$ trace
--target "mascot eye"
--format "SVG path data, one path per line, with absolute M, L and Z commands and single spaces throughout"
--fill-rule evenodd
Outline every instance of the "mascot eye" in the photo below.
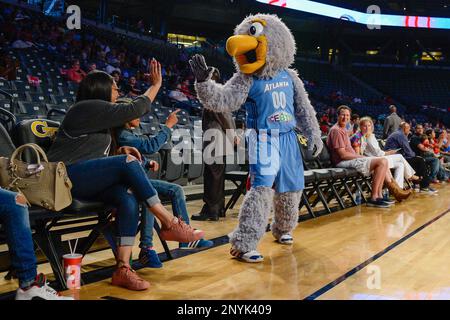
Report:
M 254 22 L 251 26 L 249 30 L 249 34 L 253 36 L 257 37 L 261 35 L 264 29 L 263 25 L 262 24 L 258 22 Z

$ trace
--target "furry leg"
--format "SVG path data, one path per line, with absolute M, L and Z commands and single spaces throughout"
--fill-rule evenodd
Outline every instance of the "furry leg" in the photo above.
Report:
M 274 221 L 272 225 L 272 233 L 274 237 L 278 240 L 281 236 L 292 232 L 295 228 L 297 226 L 298 220 L 299 205 L 301 200 L 302 190 L 297 192 L 276 193 L 274 197 L 274 206 L 275 210 Z
M 264 234 L 273 202 L 274 191 L 268 187 L 257 187 L 250 190 L 245 197 L 239 213 L 239 222 L 238 226 L 229 236 L 232 247 L 242 252 L 248 252 L 256 249 L 258 243 Z

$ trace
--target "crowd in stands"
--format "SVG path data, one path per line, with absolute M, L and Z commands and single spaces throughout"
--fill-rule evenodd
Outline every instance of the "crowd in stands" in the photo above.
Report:
M 92 70 L 102 70 L 116 77 L 116 82 L 120 89 L 120 96 L 135 97 L 145 91 L 150 85 L 150 80 L 147 71 L 149 67 L 149 62 L 155 55 L 136 52 L 131 49 L 124 43 L 113 45 L 105 38 L 99 37 L 89 31 L 67 30 L 65 26 L 65 21 L 59 21 L 46 18 L 42 19 L 33 19 L 21 9 L 5 6 L 0 15 L 0 27 L 2 31 L 0 38 L 0 48 L 28 48 L 32 47 L 45 48 L 54 55 L 56 61 L 70 65 L 70 68 L 60 70 L 61 74 L 67 79 L 77 84 Z M 167 80 L 166 89 L 170 90 L 169 99 L 173 98 L 176 103 L 183 102 L 182 107 L 188 108 L 199 107 L 193 92 L 193 78 L 189 71 L 187 62 L 189 57 L 185 50 L 180 50 L 175 64 L 166 57 L 157 57 L 162 63 L 162 74 Z M 14 61 L 3 51 L 0 60 L 0 77 L 10 81 L 15 79 L 14 72 L 20 67 L 18 61 Z M 181 89 L 178 84 L 183 84 Z

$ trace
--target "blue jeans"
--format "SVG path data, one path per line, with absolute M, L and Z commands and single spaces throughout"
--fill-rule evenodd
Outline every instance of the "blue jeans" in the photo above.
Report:
M 160 180 L 150 180 L 152 184 L 157 191 L 159 195 L 161 195 L 170 198 L 172 205 L 174 216 L 181 217 L 183 221 L 189 224 L 189 217 L 186 205 L 186 200 L 183 189 L 182 187 L 176 184 Z M 154 217 L 149 211 L 146 207 L 142 213 L 141 229 L 140 246 L 141 248 L 153 246 L 153 237 Z
M 12 192 L 0 189 L 0 215 L 6 234 L 7 241 L 11 257 L 11 261 L 12 267 L 16 270 L 19 281 L 19 287 L 24 288 L 30 286 L 34 281 L 37 275 L 36 260 L 33 243 L 28 210 L 26 205 L 18 204 L 16 200 L 17 193 Z
M 157 192 L 151 183 L 140 163 L 133 158 L 129 158 L 125 155 L 117 156 L 84 161 L 71 165 L 67 167 L 68 174 L 73 184 L 72 193 L 74 197 L 82 200 L 101 201 L 114 206 L 117 210 L 116 214 L 117 234 L 118 237 L 117 242 L 119 246 L 133 246 L 138 227 L 139 217 L 139 203 L 143 202 L 150 208 L 159 203 L 160 203 Z
M 448 174 L 440 162 L 439 163 L 439 170 L 437 176 L 438 180 L 443 181 L 447 180 L 448 178 Z
M 437 179 L 438 174 L 439 172 L 440 164 L 438 159 L 434 157 L 424 157 L 425 161 L 430 170 L 430 179 L 433 180 Z

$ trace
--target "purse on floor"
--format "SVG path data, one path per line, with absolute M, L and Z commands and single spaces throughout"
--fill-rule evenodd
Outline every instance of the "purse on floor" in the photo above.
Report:
M 0 157 L 0 186 L 11 191 L 18 192 L 25 196 L 29 204 L 40 206 L 52 211 L 59 211 L 69 206 L 72 202 L 72 197 L 71 192 L 72 184 L 68 176 L 64 162 L 49 162 L 45 153 L 42 148 L 35 144 L 26 144 L 17 148 L 13 153 L 9 159 L 4 157 Z M 35 155 L 37 162 L 36 164 L 30 164 L 21 160 L 24 149 L 30 149 Z

